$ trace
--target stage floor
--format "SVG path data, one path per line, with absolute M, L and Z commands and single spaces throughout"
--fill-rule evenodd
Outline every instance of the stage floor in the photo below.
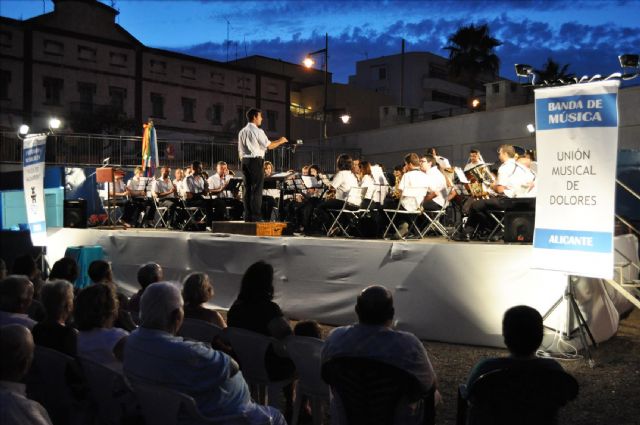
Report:
M 116 280 L 125 291 L 132 293 L 138 289 L 135 278 L 138 266 L 152 260 L 164 266 L 166 280 L 180 281 L 189 273 L 195 271 L 208 272 L 216 293 L 212 305 L 228 309 L 237 295 L 242 275 L 249 265 L 261 259 L 274 264 L 275 299 L 288 317 L 298 319 L 314 319 L 326 324 L 343 325 L 356 321 L 354 307 L 357 294 L 369 284 L 382 284 L 394 292 L 396 327 L 415 333 L 421 339 L 477 345 L 502 346 L 501 321 L 503 312 L 513 305 L 526 304 L 536 308 L 543 314 L 564 294 L 567 277 L 561 273 L 528 268 L 532 245 L 450 242 L 443 238 L 430 238 L 413 241 L 398 241 L 305 237 L 265 237 L 157 230 L 49 229 L 48 259 L 51 263 L 61 257 L 68 246 L 101 245 L 112 264 Z M 579 302 L 597 341 L 606 340 L 616 333 L 618 321 L 617 300 L 608 295 L 605 287 L 597 279 L 584 279 L 584 290 L 579 291 Z M 555 329 L 564 329 L 564 304 L 547 320 L 546 325 Z

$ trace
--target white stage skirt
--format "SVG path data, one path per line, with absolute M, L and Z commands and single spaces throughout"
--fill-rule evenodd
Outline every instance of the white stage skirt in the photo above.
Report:
M 412 332 L 424 340 L 502 347 L 501 324 L 503 312 L 514 305 L 528 304 L 544 314 L 564 293 L 568 277 L 558 272 L 529 269 L 532 245 L 515 245 L 448 242 L 440 239 L 402 242 L 295 237 L 276 238 L 233 235 L 217 236 L 207 233 L 169 231 L 70 229 L 49 230 L 48 258 L 51 263 L 61 257 L 68 246 L 101 245 L 112 264 L 116 280 L 125 291 L 131 293 L 137 291 L 136 274 L 139 266 L 150 261 L 162 264 L 166 280 L 181 281 L 189 272 L 200 271 L 209 273 L 215 292 L 211 305 L 228 309 L 238 293 L 242 275 L 248 266 L 259 259 L 274 265 L 275 300 L 289 318 L 314 319 L 326 324 L 343 325 L 356 321 L 354 306 L 359 291 L 371 284 L 384 285 L 394 293 L 396 328 Z M 598 279 L 581 279 L 576 288 L 576 298 L 597 342 L 606 340 L 616 333 L 620 313 L 630 305 Z M 637 241 L 633 236 L 616 238 L 616 247 L 620 246 L 638 262 Z M 555 329 L 564 329 L 565 312 L 563 302 L 544 324 Z

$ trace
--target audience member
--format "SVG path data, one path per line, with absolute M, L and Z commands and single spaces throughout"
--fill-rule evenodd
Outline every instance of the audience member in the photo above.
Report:
M 199 410 L 205 417 L 213 417 L 243 413 L 249 418 L 251 423 L 262 423 L 270 419 L 272 424 L 286 424 L 280 413 L 270 407 L 260 406 L 252 402 L 247 385 L 235 361 L 227 355 L 198 342 L 186 341 L 175 335 L 182 323 L 184 315 L 182 298 L 179 289 L 167 282 L 159 282 L 149 286 L 142 296 L 140 306 L 141 327 L 132 333 L 125 347 L 124 364 L 124 372 L 133 383 L 137 382 L 165 386 L 192 396 L 195 400 Z
M 44 282 L 42 279 L 42 274 L 35 261 L 31 255 L 26 254 L 15 258 L 12 269 L 12 275 L 24 275 L 32 282 L 34 290 L 31 304 L 28 309 L 27 314 L 31 318 L 37 322 L 42 320 L 44 317 L 44 309 L 39 301 L 40 295 L 40 290 Z
M 129 301 L 127 296 L 118 291 L 118 289 L 113 279 L 113 274 L 111 266 L 109 262 L 102 260 L 98 260 L 91 262 L 88 268 L 88 276 L 95 284 L 103 284 L 111 287 L 116 294 L 118 301 L 118 315 L 116 320 L 114 326 L 121 328 L 129 332 L 136 328 L 136 325 L 131 316 L 128 310 L 129 306 L 128 305 Z
M 31 329 L 37 323 L 26 314 L 32 302 L 34 290 L 33 284 L 25 275 L 11 275 L 0 281 L 0 326 L 12 324 L 18 324 Z
M 51 425 L 51 420 L 47 412 L 42 405 L 26 398 L 26 386 L 22 381 L 30 367 L 33 359 L 34 345 L 32 336 L 28 329 L 20 325 L 14 324 L 0 327 L 0 355 L 2 359 L 2 366 L 0 370 L 0 423 L 8 425 L 18 424 L 41 425 Z
M 156 263 L 147 263 L 139 268 L 137 274 L 137 280 L 141 288 L 137 293 L 132 296 L 128 303 L 128 309 L 132 314 L 136 322 L 138 321 L 139 304 L 142 295 L 147 287 L 153 283 L 158 282 L 163 280 L 163 271 L 161 266 Z
M 79 292 L 76 301 L 75 319 L 79 331 L 77 349 L 79 357 L 86 358 L 117 371 L 121 370 L 122 355 L 128 332 L 122 329 L 113 326 L 118 310 L 118 301 L 114 290 L 110 285 L 97 284 L 88 286 Z
M 78 331 L 72 327 L 66 326 L 66 322 L 72 316 L 74 305 L 74 299 L 73 286 L 68 281 L 62 280 L 54 280 L 47 283 L 43 286 L 41 296 L 42 302 L 45 312 L 45 319 L 41 322 L 35 325 L 32 331 L 34 340 L 37 345 L 44 346 L 61 352 L 73 357 L 77 356 L 77 339 Z
M 214 291 L 207 274 L 195 272 L 188 275 L 183 282 L 183 287 L 182 294 L 184 301 L 184 312 L 185 318 L 189 318 L 201 320 L 211 323 L 221 328 L 225 328 L 227 326 L 222 316 L 216 311 L 205 307 L 202 305 L 213 298 Z
M 395 311 L 391 292 L 382 286 L 370 286 L 362 291 L 358 297 L 355 309 L 358 317 L 358 323 L 354 325 L 339 327 L 333 330 L 326 340 L 322 354 L 322 364 L 341 357 L 353 357 L 374 360 L 390 365 L 407 372 L 416 379 L 420 387 L 420 393 L 426 396 L 436 385 L 436 376 L 424 347 L 420 340 L 411 333 L 393 329 L 392 324 Z M 421 418 L 422 414 L 418 406 L 411 406 L 407 404 L 406 409 L 401 409 L 406 421 L 401 423 L 413 423 Z M 439 400 L 440 396 L 436 389 L 435 400 Z
M 50 281 L 62 279 L 67 281 L 73 284 L 79 276 L 79 269 L 76 260 L 70 257 L 64 257 L 59 260 L 55 262 L 52 268 L 48 278 Z
M 511 308 L 505 312 L 502 324 L 502 330 L 505 344 L 510 353 L 508 357 L 491 358 L 480 361 L 475 365 L 470 373 L 467 383 L 468 387 L 480 376 L 489 372 L 517 364 L 522 364 L 526 363 L 528 367 L 555 369 L 562 370 L 561 366 L 557 361 L 550 359 L 536 358 L 536 352 L 543 340 L 543 321 L 539 312 L 528 306 L 521 305 Z
M 296 336 L 312 337 L 313 338 L 322 339 L 322 330 L 318 322 L 314 320 L 304 320 L 300 321 L 294 326 L 293 333 Z

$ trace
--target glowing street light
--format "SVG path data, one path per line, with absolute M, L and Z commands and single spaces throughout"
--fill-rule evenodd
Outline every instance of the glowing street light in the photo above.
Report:
M 527 129 L 529 133 L 534 133 L 535 131 L 535 126 L 532 124 L 530 123 L 526 125 L 526 129 Z
M 340 118 L 343 123 L 344 124 L 348 124 L 350 122 L 351 116 L 347 114 L 344 114 L 340 116 Z
M 471 103 L 473 109 L 477 109 L 479 107 L 481 102 L 480 101 L 478 98 L 474 98 Z
M 57 118 L 54 117 L 49 120 L 49 127 L 51 130 L 55 130 L 59 129 L 61 125 L 61 121 Z
M 303 65 L 307 68 L 311 68 L 315 63 L 315 62 L 311 57 L 307 56 L 303 61 Z
M 24 136 L 26 136 L 29 132 L 30 128 L 28 125 L 24 124 L 22 124 L 19 128 L 19 135 Z

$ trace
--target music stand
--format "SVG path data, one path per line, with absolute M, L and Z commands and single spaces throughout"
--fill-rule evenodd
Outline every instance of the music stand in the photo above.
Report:
M 108 185 L 110 182 L 114 191 L 115 191 L 115 173 L 113 168 L 108 166 L 96 168 L 96 183 L 107 183 L 107 218 L 110 226 L 114 226 L 115 224 L 112 217 L 112 211 L 113 206 L 111 202 L 110 194 L 110 190 Z

